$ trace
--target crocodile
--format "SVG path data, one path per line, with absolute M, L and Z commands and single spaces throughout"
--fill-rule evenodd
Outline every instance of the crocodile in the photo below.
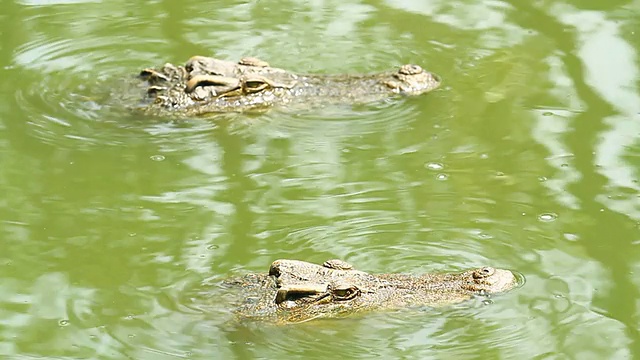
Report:
M 439 87 L 441 81 L 439 77 L 417 65 L 409 64 L 403 65 L 396 70 L 372 74 L 350 75 L 329 75 L 297 74 L 280 68 L 272 67 L 266 62 L 254 57 L 245 57 L 236 62 L 201 56 L 192 56 L 183 67 L 168 63 L 161 67 L 143 69 L 139 75 L 146 93 L 142 102 L 137 108 L 146 114 L 157 115 L 174 114 L 192 116 L 213 113 L 261 111 L 275 107 L 292 108 L 296 105 L 302 109 L 315 105 L 332 104 L 353 104 L 374 102 L 396 95 L 417 95 L 431 91 Z
M 487 267 L 468 270 L 460 273 L 392 274 L 373 274 L 354 269 L 350 264 L 341 260 L 329 260 L 321 265 L 298 260 L 281 259 L 273 262 L 268 273 L 251 274 L 224 281 L 225 286 L 240 288 L 244 298 L 238 306 L 236 313 L 241 318 L 245 318 L 270 321 L 279 324 L 287 324 L 303 322 L 319 318 L 341 317 L 358 312 L 387 309 L 398 309 L 414 307 L 439 307 L 462 302 L 476 296 L 485 296 L 510 290 L 522 284 L 524 277 L 509 270 Z

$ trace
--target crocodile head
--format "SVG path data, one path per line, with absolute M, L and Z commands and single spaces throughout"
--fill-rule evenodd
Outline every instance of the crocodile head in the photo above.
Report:
M 168 64 L 156 69 L 150 68 L 141 71 L 139 78 L 147 82 L 147 94 L 138 108 L 143 112 L 152 115 L 174 114 L 195 115 L 226 112 L 259 111 L 278 106 L 298 110 L 324 104 L 359 104 L 379 101 L 399 94 L 406 95 L 419 95 L 435 89 L 441 84 L 440 78 L 417 65 L 407 64 L 394 71 L 360 75 L 341 74 L 333 75 L 309 74 L 298 74 L 283 69 L 272 67 L 266 62 L 256 58 L 243 58 L 238 62 L 234 62 L 201 56 L 194 56 L 183 66 Z
M 274 281 L 275 296 L 264 299 L 271 302 L 281 322 L 287 323 L 305 321 L 320 317 L 333 317 L 364 310 L 387 309 L 397 309 L 405 307 L 426 306 L 432 307 L 452 304 L 467 300 L 476 295 L 486 296 L 510 290 L 521 283 L 512 271 L 490 267 L 483 267 L 458 273 L 426 274 L 419 275 L 401 274 L 372 274 L 354 269 L 348 264 L 342 261 L 332 260 L 319 265 L 302 261 L 285 259 L 273 261 L 268 274 Z

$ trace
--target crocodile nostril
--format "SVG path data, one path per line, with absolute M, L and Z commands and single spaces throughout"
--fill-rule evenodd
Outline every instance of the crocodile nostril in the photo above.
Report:
M 477 279 L 479 278 L 483 278 L 488 277 L 494 274 L 495 273 L 495 269 L 491 267 L 483 267 L 479 269 L 478 269 L 473 272 L 473 277 Z
M 412 64 L 408 64 L 404 65 L 400 68 L 399 73 L 405 75 L 414 75 L 422 73 L 424 71 L 420 66 Z

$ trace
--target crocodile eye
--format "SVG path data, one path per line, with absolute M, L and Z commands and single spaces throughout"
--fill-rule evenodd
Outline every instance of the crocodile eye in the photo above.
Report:
M 246 80 L 243 84 L 244 90 L 248 93 L 252 93 L 261 91 L 267 88 L 270 85 L 266 82 L 261 80 Z
M 265 82 L 259 81 L 255 81 L 256 80 L 252 81 L 246 81 L 246 83 L 245 83 L 248 88 L 257 88 L 265 85 Z
M 495 269 L 491 267 L 482 267 L 482 268 L 475 270 L 472 275 L 475 279 L 485 278 L 490 276 L 494 274 L 495 273 Z
M 337 300 L 349 300 L 354 298 L 360 294 L 360 290 L 356 286 L 352 285 L 338 285 L 331 289 L 333 297 Z

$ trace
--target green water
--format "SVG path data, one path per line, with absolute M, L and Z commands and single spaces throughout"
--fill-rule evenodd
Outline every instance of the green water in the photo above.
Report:
M 640 232 L 640 95 L 638 89 L 640 7 L 637 1 L 426 1 L 422 0 L 278 2 L 254 1 L 65 2 L 4 0 L 0 22 L 0 356 L 9 359 L 109 359 L 394 358 L 617 359 L 640 358 L 639 310 Z M 388 70 L 404 63 L 416 63 L 444 78 L 444 87 L 429 95 L 372 104 L 175 121 L 137 118 L 94 95 L 108 92 L 98 88 L 143 68 L 169 62 L 182 63 L 195 53 L 232 60 L 251 55 L 302 73 L 356 73 Z M 339 257 L 368 272 L 456 271 L 486 265 L 517 270 L 527 278 L 524 287 L 494 298 L 489 306 L 477 301 L 446 308 L 379 313 L 279 327 L 258 323 L 234 323 L 224 302 L 210 295 L 220 280 L 234 274 L 264 271 L 278 257 L 318 262 Z

